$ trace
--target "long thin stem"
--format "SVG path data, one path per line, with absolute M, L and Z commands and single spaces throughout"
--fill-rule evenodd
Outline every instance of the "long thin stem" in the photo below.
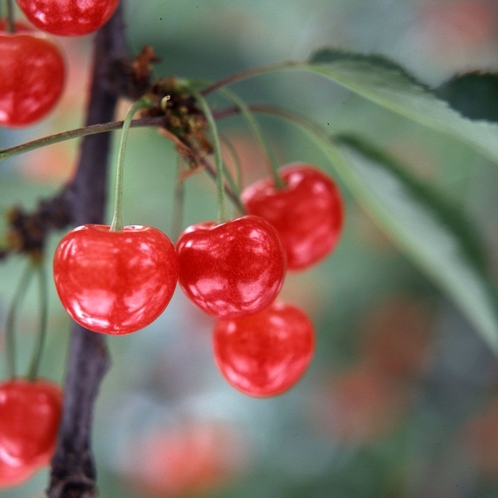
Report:
M 32 381 L 36 380 L 43 353 L 47 332 L 48 310 L 48 293 L 46 271 L 43 260 L 40 260 L 37 264 L 37 269 L 39 281 L 40 316 L 40 324 L 31 363 L 28 373 L 28 379 Z
M 7 13 L 6 17 L 7 21 L 7 32 L 9 33 L 13 33 L 15 32 L 14 11 L 13 4 L 13 0 L 6 0 Z
M 217 127 L 211 110 L 206 100 L 202 95 L 202 94 L 194 89 L 190 89 L 191 93 L 197 100 L 203 111 L 209 126 L 212 137 L 213 143 L 215 161 L 216 179 L 217 192 L 218 212 L 217 218 L 219 223 L 226 221 L 226 212 L 224 198 L 224 187 L 223 162 L 219 137 Z
M 205 96 L 214 92 L 226 86 L 257 76 L 267 73 L 275 72 L 293 67 L 302 65 L 302 62 L 292 61 L 288 61 L 286 62 L 263 66 L 242 71 L 231 75 L 225 78 L 219 80 L 204 88 L 200 93 Z
M 151 103 L 149 99 L 140 99 L 131 106 L 124 120 L 118 154 L 114 204 L 113 217 L 111 225 L 111 231 L 120 231 L 123 229 L 122 213 L 123 189 L 123 179 L 125 155 L 130 125 L 133 117 L 139 109 L 150 106 Z
M 0 161 L 28 152 L 35 150 L 42 147 L 73 139 L 117 130 L 122 128 L 124 121 L 117 121 L 107 123 L 88 126 L 66 131 L 31 141 L 9 148 L 0 150 Z M 157 118 L 148 118 L 133 120 L 130 127 L 139 127 L 158 126 L 164 123 L 164 117 Z
M 284 188 L 285 184 L 278 172 L 278 163 L 272 149 L 261 130 L 259 125 L 253 114 L 243 100 L 230 90 L 226 88 L 224 88 L 219 91 L 236 105 L 246 120 L 262 150 L 266 155 L 269 161 L 270 167 L 270 172 L 273 178 L 276 189 Z
M 233 187 L 231 187 L 236 189 L 234 193 L 239 197 L 242 186 L 242 175 L 240 159 L 234 146 L 230 140 L 226 137 L 220 136 L 221 140 L 228 150 L 228 151 L 233 162 L 235 174 L 235 178 L 232 179 Z M 227 168 L 226 171 L 227 177 L 231 177 Z
M 260 112 L 282 118 L 300 128 L 324 151 L 327 156 L 334 156 L 337 161 L 341 160 L 336 151 L 331 145 L 329 136 L 325 130 L 314 122 L 303 116 L 274 106 L 266 105 L 251 105 L 249 109 L 253 112 Z M 216 112 L 216 119 L 220 119 L 238 114 L 241 110 L 237 107 L 227 108 Z
M 13 379 L 17 374 L 16 361 L 16 351 L 15 328 L 15 320 L 17 311 L 25 295 L 33 274 L 33 263 L 29 261 L 22 275 L 13 297 L 8 313 L 6 321 L 6 327 L 5 331 L 7 360 L 8 376 Z
M 180 156 L 177 162 L 176 180 L 174 194 L 174 201 L 171 231 L 172 239 L 175 240 L 180 236 L 182 229 L 184 209 L 185 189 L 185 183 L 182 177 L 183 162 Z
M 309 119 L 299 114 L 274 106 L 261 104 L 247 106 L 251 112 L 263 113 L 276 116 L 298 125 L 302 128 L 306 128 L 307 130 L 315 135 L 320 137 L 321 140 L 328 140 L 328 135 L 324 129 Z M 215 119 L 221 119 L 240 114 L 240 110 L 237 106 L 219 110 L 214 113 Z

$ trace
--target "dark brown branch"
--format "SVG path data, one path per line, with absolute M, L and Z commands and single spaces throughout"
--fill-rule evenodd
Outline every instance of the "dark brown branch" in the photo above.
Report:
M 66 373 L 64 407 L 56 450 L 52 463 L 51 481 L 47 493 L 50 498 L 87 498 L 96 495 L 96 475 L 94 461 L 91 451 L 91 428 L 94 404 L 102 380 L 109 367 L 109 360 L 104 336 L 86 330 L 74 323 Z M 107 195 L 107 176 L 111 134 L 103 133 L 85 137 L 81 149 L 78 169 L 73 182 L 63 191 L 73 224 L 103 223 Z M 127 56 L 121 6 L 112 19 L 96 36 L 95 42 L 93 75 L 86 124 L 106 123 L 113 120 L 120 86 L 112 70 L 122 64 Z

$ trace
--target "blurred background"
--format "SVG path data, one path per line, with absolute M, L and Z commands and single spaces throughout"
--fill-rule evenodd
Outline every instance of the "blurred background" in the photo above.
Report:
M 212 320 L 195 309 L 178 291 L 163 316 L 137 335 L 108 339 L 113 365 L 104 381 L 95 414 L 94 449 L 102 498 L 195 497 L 226 498 L 498 498 L 498 362 L 456 308 L 396 248 L 343 188 L 347 206 L 345 231 L 338 249 L 325 262 L 307 272 L 289 275 L 281 297 L 305 310 L 316 325 L 317 347 L 313 364 L 300 383 L 288 393 L 274 399 L 252 399 L 233 390 L 218 374 L 211 350 Z M 401 63 L 429 85 L 438 85 L 454 74 L 476 69 L 498 70 L 498 3 L 494 0 L 254 0 L 174 1 L 170 0 L 125 1 L 130 47 L 136 52 L 149 43 L 160 57 L 155 74 L 213 80 L 252 66 L 305 57 L 324 46 L 384 54 Z M 462 144 L 410 123 L 318 77 L 290 72 L 256 78 L 233 87 L 249 103 L 273 103 L 304 114 L 331 131 L 358 132 L 388 149 L 419 177 L 437 187 L 448 199 L 463 208 L 487 248 L 495 280 L 498 274 L 498 169 Z M 129 141 L 125 182 L 125 223 L 154 225 L 171 235 L 176 156 L 173 146 L 153 130 L 132 130 Z M 4 211 L 14 204 L 32 208 L 40 197 L 53 195 L 73 173 L 78 150 L 78 142 L 64 142 L 0 164 L 0 206 Z M 66 53 L 70 77 L 63 99 L 47 121 L 22 131 L 0 130 L 0 148 L 81 125 L 86 98 L 92 37 L 59 40 Z M 276 119 L 259 119 L 281 163 L 304 161 L 330 171 L 326 159 L 305 136 Z M 70 322 L 51 287 L 50 333 L 42 368 L 43 376 L 62 382 Z M 236 147 L 241 161 L 245 183 L 267 175 L 265 160 L 242 118 L 228 118 L 219 126 Z M 217 216 L 214 184 L 204 175 L 196 175 L 187 181 L 184 226 Z M 36 294 L 31 290 L 18 321 L 20 360 L 27 365 L 37 327 Z M 24 262 L 12 258 L 0 268 L 0 319 L 2 324 Z M 48 475 L 44 470 L 22 488 L 0 491 L 4 498 L 42 498 Z M 215 99 L 212 104 L 221 109 L 225 102 Z M 56 246 L 60 234 L 51 240 L 51 251 Z M 120 112 L 124 113 L 130 104 L 123 101 Z

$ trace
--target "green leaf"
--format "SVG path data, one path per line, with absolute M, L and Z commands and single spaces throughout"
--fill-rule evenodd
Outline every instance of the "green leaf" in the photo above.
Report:
M 498 301 L 496 292 L 486 275 L 486 265 L 483 256 L 484 252 L 471 226 L 458 209 L 447 204 L 433 189 L 417 180 L 404 168 L 394 160 L 367 142 L 347 135 L 332 138 L 330 156 L 339 173 L 347 183 L 354 195 L 403 252 L 428 276 L 448 294 L 476 328 L 492 349 L 498 354 Z
M 475 120 L 485 120 L 493 122 L 498 122 L 498 74 L 490 73 L 471 72 L 466 74 L 455 76 L 434 90 L 437 96 L 445 100 L 454 108 L 467 118 Z
M 307 65 L 297 67 L 322 75 L 373 102 L 422 125 L 456 138 L 466 143 L 493 161 L 498 163 L 498 125 L 483 121 L 472 121 L 464 117 L 445 101 L 440 99 L 426 86 L 400 66 L 386 58 L 376 55 L 365 55 L 330 49 L 324 49 L 312 55 Z

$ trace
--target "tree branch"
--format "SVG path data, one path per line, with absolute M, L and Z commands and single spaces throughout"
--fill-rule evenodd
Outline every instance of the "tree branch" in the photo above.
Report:
M 110 364 L 104 336 L 86 330 L 79 325 L 73 324 L 69 357 L 66 373 L 64 407 L 56 450 L 52 462 L 51 480 L 47 493 L 50 498 L 87 498 L 96 495 L 96 473 L 91 448 L 91 427 L 94 405 L 101 382 Z M 91 223 L 103 223 L 107 196 L 108 163 L 112 134 L 103 133 L 85 137 L 82 143 L 78 169 L 73 181 L 63 190 L 72 221 L 76 225 Z M 128 57 L 125 39 L 121 5 L 109 23 L 98 32 L 95 40 L 93 73 L 86 122 L 86 126 L 113 121 L 118 96 L 123 86 L 119 84 L 116 71 Z

